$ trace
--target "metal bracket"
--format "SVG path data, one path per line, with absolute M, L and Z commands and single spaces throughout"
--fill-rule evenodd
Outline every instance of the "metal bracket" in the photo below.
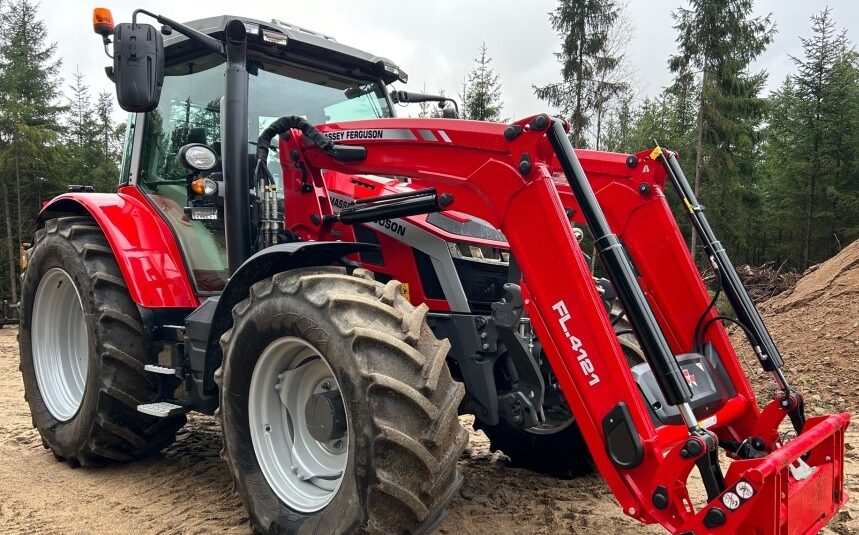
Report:
M 807 479 L 816 472 L 816 467 L 812 468 L 800 457 L 788 465 L 789 470 L 794 479 L 798 480 L 798 481 Z
M 493 310 L 491 321 L 496 329 L 500 340 L 506 348 L 507 368 L 512 380 L 514 392 L 510 394 L 522 394 L 514 397 L 521 404 L 530 405 L 537 423 L 544 421 L 543 404 L 545 393 L 545 384 L 538 363 L 518 331 L 523 312 L 520 286 L 509 283 L 504 285 L 505 296 L 502 300 L 491 305 Z M 530 427 L 536 423 L 527 424 L 527 417 L 510 422 L 519 426 Z M 506 395 L 498 399 L 504 404 Z

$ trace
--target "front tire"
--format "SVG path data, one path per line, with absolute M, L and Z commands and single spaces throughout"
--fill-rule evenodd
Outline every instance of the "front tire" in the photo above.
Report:
M 157 391 L 143 369 L 148 357 L 147 342 L 137 307 L 131 299 L 112 251 L 98 225 L 90 217 L 64 217 L 49 220 L 36 233 L 36 241 L 23 278 L 19 340 L 23 381 L 33 420 L 45 444 L 59 460 L 64 460 L 73 466 L 94 466 L 109 461 L 128 461 L 157 452 L 173 442 L 176 432 L 185 422 L 184 415 L 163 420 L 138 413 L 135 406 L 153 400 Z
M 476 420 L 475 427 L 484 431 L 490 441 L 490 450 L 494 452 L 499 450 L 507 456 L 513 466 L 523 468 L 561 478 L 572 478 L 590 473 L 593 469 L 592 458 L 586 442 L 567 404 L 563 403 L 551 406 L 543 406 L 547 418 L 544 424 L 536 428 L 524 429 L 502 419 L 495 425 L 489 425 Z M 629 366 L 631 367 L 646 361 L 635 336 L 631 332 L 631 326 L 618 310 L 611 313 L 614 329 Z M 547 380 L 547 384 L 551 384 L 553 380 Z
M 463 480 L 456 464 L 468 437 L 457 421 L 457 409 L 464 393 L 463 386 L 452 379 L 445 363 L 449 342 L 436 340 L 425 321 L 427 306 L 414 307 L 401 296 L 399 282 L 377 283 L 365 269 L 348 276 L 342 268 L 319 267 L 287 271 L 253 285 L 248 298 L 233 309 L 233 327 L 221 337 L 224 365 L 215 374 L 221 388 L 221 415 L 226 459 L 238 491 L 249 512 L 253 530 L 264 533 L 429 533 L 442 521 L 444 509 Z M 339 432 L 322 437 L 310 430 L 310 402 L 325 394 L 338 399 L 345 418 Z

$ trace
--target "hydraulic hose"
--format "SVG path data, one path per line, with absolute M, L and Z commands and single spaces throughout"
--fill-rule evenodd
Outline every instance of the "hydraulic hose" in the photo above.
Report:
M 285 133 L 292 129 L 297 129 L 301 131 L 304 137 L 333 158 L 343 161 L 360 161 L 366 157 L 366 148 L 362 146 L 342 145 L 336 144 L 303 118 L 296 116 L 286 116 L 276 120 L 265 129 L 258 138 L 257 153 L 258 160 L 267 161 L 271 140 L 277 135 Z

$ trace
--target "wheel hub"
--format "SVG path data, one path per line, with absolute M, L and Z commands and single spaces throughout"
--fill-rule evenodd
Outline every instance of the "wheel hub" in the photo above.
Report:
M 310 435 L 319 442 L 327 442 L 344 437 L 347 429 L 345 408 L 339 391 L 330 390 L 312 395 L 305 406 L 305 417 Z

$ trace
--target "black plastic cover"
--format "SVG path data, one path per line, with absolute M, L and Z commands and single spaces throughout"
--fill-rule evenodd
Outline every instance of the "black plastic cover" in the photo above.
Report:
M 471 218 L 468 221 L 464 222 L 449 217 L 443 213 L 432 213 L 427 216 L 427 222 L 449 233 L 468 237 L 503 242 L 507 241 L 505 237 L 501 232 L 482 220 Z
M 640 437 L 627 406 L 624 402 L 620 402 L 602 419 L 602 424 L 607 453 L 612 461 L 617 465 L 623 468 L 633 468 L 642 462 L 644 452 Z
M 701 420 L 715 413 L 731 398 L 737 394 L 718 355 L 709 343 L 705 351 L 706 355 L 691 353 L 677 356 L 677 360 L 684 377 L 693 394 L 690 404 L 696 417 Z M 654 424 L 680 425 L 684 423 L 678 407 L 668 404 L 660 389 L 647 362 L 631 367 L 631 372 L 644 398 L 650 409 Z

